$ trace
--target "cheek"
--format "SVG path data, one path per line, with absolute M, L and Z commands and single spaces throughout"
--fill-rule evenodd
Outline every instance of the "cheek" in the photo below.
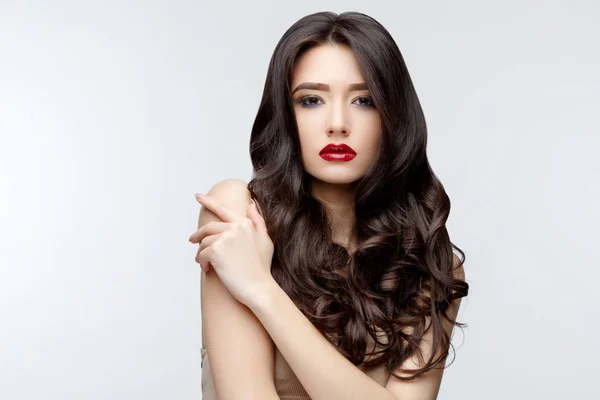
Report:
M 320 131 L 319 128 L 320 126 L 317 118 L 302 118 L 301 116 L 297 118 L 297 126 L 300 144 L 304 148 L 309 147 L 311 143 L 317 143 L 316 139 Z
M 372 150 L 374 153 L 378 151 L 379 148 L 382 135 L 381 131 L 377 131 L 374 135 L 371 143 L 372 149 Z
M 362 127 L 361 132 L 365 132 L 363 135 L 364 140 L 363 143 L 363 150 L 373 154 L 377 152 L 379 148 L 380 142 L 382 137 L 382 133 L 380 123 L 378 119 L 370 121 Z
M 372 119 L 371 124 L 371 132 L 373 133 L 372 140 L 372 145 L 374 148 L 376 152 L 379 148 L 379 144 L 382 138 L 382 132 L 381 121 L 378 115 L 377 117 Z
M 379 150 L 380 140 L 380 135 L 375 133 L 365 137 L 361 147 L 362 152 L 364 157 L 363 161 L 368 164 L 372 163 L 377 154 Z

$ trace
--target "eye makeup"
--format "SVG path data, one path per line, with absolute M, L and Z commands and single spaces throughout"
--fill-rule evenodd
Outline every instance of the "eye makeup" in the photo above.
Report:
M 306 108 L 312 108 L 321 104 L 308 103 L 306 102 L 313 101 L 323 101 L 319 97 L 315 96 L 305 96 L 295 101 L 296 103 L 301 105 Z M 361 96 L 356 99 L 353 103 L 358 100 L 362 100 L 367 102 L 367 105 L 358 105 L 362 108 L 375 108 L 373 100 L 370 96 Z

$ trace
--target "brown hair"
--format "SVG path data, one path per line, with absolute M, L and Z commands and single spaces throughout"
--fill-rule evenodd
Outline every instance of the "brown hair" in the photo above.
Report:
M 364 362 L 366 369 L 385 363 L 390 373 L 406 359 L 416 353 L 423 359 L 418 346 L 426 330 L 426 317 L 430 318 L 434 349 L 445 349 L 435 360 L 433 352 L 424 367 L 408 378 L 396 375 L 400 379 L 414 379 L 445 360 L 451 341 L 444 329 L 443 318 L 458 326 L 467 326 L 449 318 L 447 311 L 451 301 L 468 295 L 469 284 L 453 277 L 453 247 L 461 254 L 460 264 L 464 264 L 465 254 L 451 242 L 445 225 L 450 209 L 450 202 L 442 184 L 432 171 L 426 155 L 427 133 L 425 118 L 402 55 L 390 34 L 373 18 L 359 12 L 319 12 L 300 19 L 287 30 L 276 46 L 269 65 L 261 103 L 251 132 L 250 153 L 254 170 L 248 188 L 262 212 L 275 247 L 272 263 L 272 276 L 322 334 L 338 336 L 330 342 L 355 365 L 363 363 L 369 334 L 384 348 L 380 354 Z M 294 111 L 290 93 L 291 73 L 297 59 L 307 49 L 323 44 L 342 44 L 350 47 L 357 56 L 362 73 L 382 121 L 382 141 L 376 159 L 363 178 L 353 183 L 359 244 L 354 254 L 333 242 L 325 206 L 311 195 L 308 174 L 303 170 Z M 379 341 L 375 327 L 380 328 L 388 338 L 387 343 Z

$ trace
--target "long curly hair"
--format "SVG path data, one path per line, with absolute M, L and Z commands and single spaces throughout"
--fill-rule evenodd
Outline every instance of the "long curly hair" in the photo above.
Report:
M 445 225 L 450 211 L 450 201 L 441 183 L 432 171 L 426 155 L 427 131 L 423 112 L 403 58 L 394 40 L 384 27 L 370 16 L 356 12 L 319 12 L 301 18 L 287 30 L 276 46 L 269 65 L 261 102 L 251 131 L 250 150 L 253 172 L 248 188 L 267 224 L 268 231 L 275 247 L 271 269 L 273 277 L 315 327 L 354 365 L 362 364 L 367 368 L 385 364 L 390 373 L 402 380 L 413 380 L 445 361 L 451 341 L 444 329 L 443 318 L 458 326 L 466 326 L 448 316 L 447 310 L 452 300 L 467 296 L 469 285 L 464 281 L 453 277 L 454 248 L 461 254 L 460 265 L 464 264 L 465 254 L 451 242 Z M 377 156 L 367 173 L 353 185 L 359 244 L 353 253 L 333 241 L 326 206 L 311 195 L 310 177 L 303 168 L 298 133 L 290 91 L 291 73 L 297 59 L 309 48 L 323 44 L 339 44 L 349 46 L 357 56 L 362 74 L 381 118 L 382 137 Z M 445 350 L 432 353 L 425 365 L 407 377 L 395 374 L 393 370 L 414 353 L 424 360 L 418 345 L 427 329 L 433 329 L 433 348 Z M 368 334 L 383 348 L 365 362 Z M 381 342 L 377 327 L 388 339 Z M 430 319 L 430 327 L 426 328 L 426 318 Z

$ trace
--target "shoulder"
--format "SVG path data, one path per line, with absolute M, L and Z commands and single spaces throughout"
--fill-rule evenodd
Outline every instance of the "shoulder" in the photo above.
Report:
M 242 179 L 236 178 L 230 178 L 218 182 L 212 186 L 206 194 L 214 198 L 220 202 L 232 208 L 237 208 L 241 207 L 245 214 L 246 207 L 250 204 L 251 200 L 250 193 L 248 189 L 248 183 Z
M 220 203 L 226 206 L 241 215 L 246 215 L 247 206 L 251 203 L 251 197 L 247 186 L 247 182 L 238 178 L 229 178 L 218 182 L 211 187 L 205 194 L 211 197 Z M 211 219 L 216 219 L 213 213 L 205 207 L 201 207 L 199 222 L 199 226 Z
M 465 281 L 465 276 L 464 267 L 461 259 L 454 253 L 453 254 L 453 277 L 460 280 Z
M 229 178 L 224 180 L 220 181 L 213 185 L 210 189 L 206 194 L 212 196 L 229 196 L 235 200 L 247 198 L 250 199 L 248 188 L 247 189 L 248 183 L 242 179 L 236 178 Z

